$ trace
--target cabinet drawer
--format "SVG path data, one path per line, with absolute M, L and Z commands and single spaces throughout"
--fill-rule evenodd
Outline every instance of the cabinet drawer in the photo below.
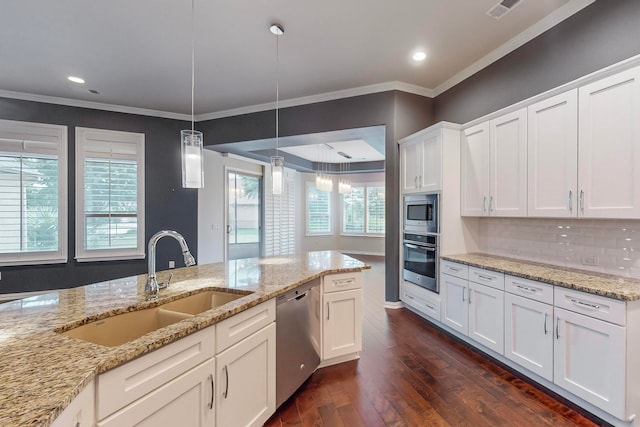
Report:
M 554 305 L 565 309 L 619 325 L 625 326 L 626 322 L 626 302 L 601 296 L 559 287 L 555 287 L 554 294 Z
M 469 275 L 468 280 L 477 283 L 492 287 L 497 289 L 504 290 L 505 286 L 505 280 L 504 273 L 501 273 L 475 267 L 469 267 Z
M 505 275 L 505 291 L 531 299 L 551 305 L 553 304 L 554 290 L 554 286 L 549 284 L 544 283 L 508 275 Z
M 440 264 L 441 272 L 452 276 L 461 278 L 467 280 L 468 276 L 469 267 L 467 265 L 456 263 L 449 261 L 445 260 L 441 260 Z
M 275 308 L 276 310 L 275 298 L 267 301 L 224 320 L 216 325 L 216 341 L 217 345 L 216 354 L 247 337 L 270 323 L 275 321 Z
M 440 297 L 420 287 L 404 281 L 402 291 L 401 300 L 406 304 L 434 319 L 440 322 L 441 316 L 441 302 Z
M 323 284 L 324 288 L 323 292 L 325 293 L 348 290 L 361 288 L 362 286 L 361 281 L 362 273 L 358 271 L 357 272 L 334 274 L 327 275 L 323 277 Z
M 211 326 L 203 330 L 197 332 L 131 361 L 99 376 L 97 382 L 97 419 L 102 419 L 121 408 L 154 390 L 215 355 L 215 326 Z

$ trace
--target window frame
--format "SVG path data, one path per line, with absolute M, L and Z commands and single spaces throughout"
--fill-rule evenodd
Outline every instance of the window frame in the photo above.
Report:
M 368 218 L 369 208 L 368 204 L 369 188 L 380 187 L 385 188 L 385 195 L 386 193 L 386 185 L 382 182 L 362 182 L 360 183 L 352 183 L 352 188 L 364 188 L 364 232 L 360 233 L 351 231 L 345 231 L 346 222 L 345 219 L 345 205 L 344 200 L 345 194 L 342 194 L 340 199 L 341 213 L 341 218 L 340 235 L 350 237 L 374 237 L 378 238 L 386 236 L 386 232 L 368 232 Z
M 76 127 L 76 157 L 75 161 L 76 171 L 76 220 L 75 259 L 79 262 L 106 261 L 120 260 L 141 259 L 145 258 L 145 134 L 112 130 Z M 85 217 L 84 206 L 85 202 L 84 183 L 85 161 L 87 157 L 86 145 L 88 141 L 96 142 L 114 146 L 120 144 L 135 145 L 135 156 L 128 156 L 124 155 L 97 157 L 106 159 L 110 158 L 131 160 L 135 159 L 137 163 L 137 236 L 135 248 L 127 248 L 97 249 L 87 250 L 84 245 L 85 235 Z
M 309 214 L 309 190 L 312 188 L 318 191 L 322 191 L 316 188 L 315 182 L 307 181 L 305 188 L 305 232 L 307 237 L 326 236 L 330 236 L 334 234 L 333 229 L 333 220 L 332 201 L 331 192 L 327 192 L 328 194 L 328 220 L 329 228 L 327 231 L 315 232 L 309 230 L 310 215 Z
M 56 153 L 58 160 L 58 249 L 54 251 L 41 251 L 0 253 L 0 266 L 11 266 L 67 263 L 68 259 L 68 168 L 68 134 L 66 126 L 41 123 L 4 120 L 0 120 L 0 152 L 7 153 L 43 154 L 47 151 L 51 154 Z M 28 142 L 38 144 L 56 144 L 55 150 L 38 147 L 28 151 L 24 144 Z

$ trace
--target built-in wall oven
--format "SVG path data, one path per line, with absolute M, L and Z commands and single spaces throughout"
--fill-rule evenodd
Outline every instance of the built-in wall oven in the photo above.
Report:
M 403 279 L 434 292 L 439 293 L 438 274 L 438 235 L 429 234 L 404 233 L 403 246 Z
M 403 224 L 405 232 L 432 233 L 439 233 L 438 220 L 438 214 L 439 194 L 435 193 L 431 194 L 422 194 L 408 195 L 404 196 L 404 213 Z

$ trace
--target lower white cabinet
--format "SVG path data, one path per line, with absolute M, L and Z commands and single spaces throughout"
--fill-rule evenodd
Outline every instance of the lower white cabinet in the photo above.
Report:
M 220 353 L 216 355 L 217 368 L 216 373 L 216 426 L 262 426 L 275 410 L 275 362 L 276 326 L 274 322 L 269 325 Z
M 328 360 L 346 356 L 357 357 L 362 348 L 362 273 L 358 272 L 327 275 L 323 277 L 323 291 L 322 300 L 323 304 L 322 339 L 322 357 L 324 366 L 331 363 L 324 363 Z
M 94 398 L 95 396 L 95 387 L 94 382 L 92 382 L 83 389 L 80 393 L 71 403 L 56 419 L 51 425 L 51 427 L 90 427 L 94 426 L 95 416 Z
M 621 419 L 625 419 L 626 385 L 626 332 L 624 327 L 556 307 L 555 312 L 556 319 L 554 334 L 555 338 L 554 357 L 554 382 L 558 385 L 590 403 Z M 636 359 L 630 363 L 639 363 Z
M 167 383 L 96 424 L 100 427 L 125 427 L 129 426 L 168 427 L 178 426 L 191 427 L 215 426 L 214 407 L 214 381 L 215 359 L 210 359 Z
M 464 279 L 446 274 L 441 274 L 440 279 L 440 288 L 443 295 L 442 322 L 446 325 L 462 334 L 467 335 L 468 331 L 468 305 L 467 301 L 468 287 L 468 281 Z
M 505 340 L 504 355 L 509 359 L 549 381 L 553 381 L 553 329 L 554 325 L 553 306 L 542 302 L 506 292 L 505 297 Z
M 499 354 L 503 354 L 504 346 L 504 291 L 469 281 L 468 302 L 469 313 L 468 316 L 468 336 L 483 345 Z
M 407 281 L 402 281 L 401 300 L 408 306 L 419 312 L 436 320 L 441 321 L 441 300 L 439 295 Z

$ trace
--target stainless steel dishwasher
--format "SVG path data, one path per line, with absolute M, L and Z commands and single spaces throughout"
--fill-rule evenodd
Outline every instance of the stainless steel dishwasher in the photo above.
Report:
M 278 407 L 292 395 L 310 376 L 320 364 L 320 277 L 297 287 L 277 297 L 276 308 L 276 407 Z

